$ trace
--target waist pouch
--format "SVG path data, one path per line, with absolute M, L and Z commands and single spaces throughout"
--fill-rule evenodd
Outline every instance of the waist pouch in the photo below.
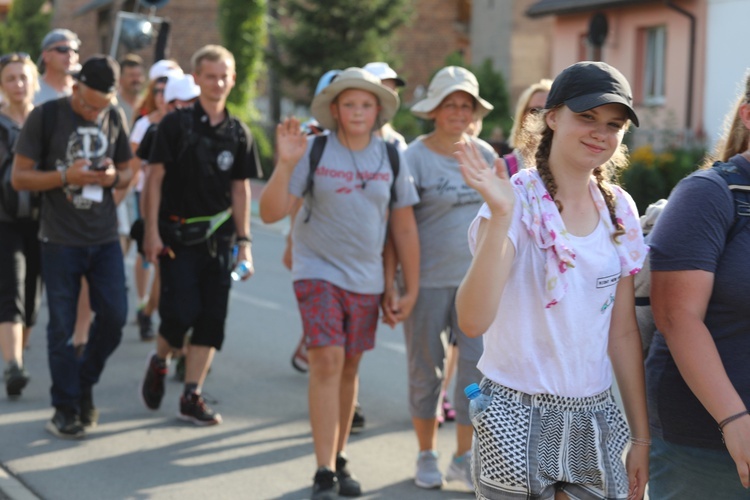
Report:
M 178 244 L 186 246 L 193 246 L 208 241 L 219 228 L 225 222 L 231 217 L 231 208 L 211 216 L 205 216 L 183 219 L 172 216 L 166 221 L 160 221 L 160 232 L 165 243 L 174 245 Z

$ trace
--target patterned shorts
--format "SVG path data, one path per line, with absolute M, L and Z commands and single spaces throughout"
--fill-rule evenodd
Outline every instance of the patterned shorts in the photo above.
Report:
M 476 416 L 473 422 L 475 430 L 472 458 L 472 471 L 477 497 L 481 499 L 553 499 L 556 491 L 564 491 L 571 499 L 626 499 L 628 495 L 628 481 L 622 456 L 629 439 L 628 427 L 610 392 L 606 391 L 594 396 L 578 398 L 542 394 L 530 395 L 499 385 L 485 378 L 480 385 L 484 393 L 493 395 L 488 408 Z
M 324 280 L 300 280 L 294 282 L 294 289 L 301 315 L 307 348 L 330 346 L 344 346 L 346 357 L 352 357 L 374 348 L 379 311 L 380 294 L 358 294 L 344 290 Z

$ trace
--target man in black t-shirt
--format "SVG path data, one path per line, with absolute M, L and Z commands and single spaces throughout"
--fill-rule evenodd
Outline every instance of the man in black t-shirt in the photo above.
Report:
M 94 56 L 85 62 L 76 78 L 72 95 L 48 102 L 34 109 L 22 128 L 17 144 L 13 180 L 15 189 L 43 192 L 39 237 L 41 241 L 42 273 L 49 308 L 48 353 L 52 384 L 51 393 L 55 414 L 46 427 L 49 432 L 61 438 L 83 438 L 87 427 L 97 425 L 98 413 L 93 405 L 92 388 L 98 381 L 107 359 L 120 342 L 127 311 L 123 257 L 117 232 L 116 208 L 112 195 L 114 188 L 127 186 L 133 175 L 128 163 L 132 155 L 128 140 L 127 125 L 121 114 L 112 104 L 119 74 L 117 63 L 110 57 Z M 85 348 L 79 356 L 73 344 L 74 325 L 82 276 L 89 282 L 91 306 L 95 316 Z
M 195 81 L 201 88 L 200 98 L 192 107 L 170 113 L 160 122 L 149 160 L 150 173 L 144 190 L 145 204 L 145 227 L 144 250 L 147 260 L 154 262 L 159 259 L 161 286 L 159 312 L 161 320 L 156 351 L 150 358 L 141 389 L 143 403 L 151 410 L 159 409 L 164 393 L 164 380 L 172 351 L 183 347 L 184 335 L 192 328 L 191 340 L 186 356 L 185 383 L 178 416 L 197 425 L 213 425 L 221 422 L 221 416 L 206 405 L 201 393 L 201 388 L 216 350 L 222 347 L 231 279 L 230 274 L 235 262 L 232 252 L 233 243 L 238 244 L 237 262 L 245 261 L 250 270 L 242 277 L 247 280 L 252 273 L 252 258 L 250 248 L 250 198 L 249 177 L 259 176 L 260 168 L 256 147 L 249 130 L 225 109 L 226 99 L 235 82 L 235 65 L 233 55 L 222 46 L 209 45 L 197 50 L 192 59 Z

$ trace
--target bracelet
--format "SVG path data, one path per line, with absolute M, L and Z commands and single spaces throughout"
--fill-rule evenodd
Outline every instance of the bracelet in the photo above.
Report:
M 632 437 L 631 436 L 630 441 L 632 445 L 645 446 L 651 446 L 652 442 L 651 439 L 645 439 Z
M 110 185 L 110 189 L 115 189 L 120 180 L 120 178 L 119 171 L 116 171 L 115 179 L 111 186 Z
M 249 236 L 240 236 L 236 238 L 236 241 L 237 245 L 244 246 L 250 246 L 252 241 L 251 237 Z
M 66 187 L 67 185 L 67 176 L 66 169 L 62 169 L 60 170 L 62 185 L 62 187 Z
M 750 414 L 750 411 L 746 410 L 731 416 L 721 421 L 718 425 L 719 429 L 723 436 L 723 428 L 728 424 L 746 415 Z

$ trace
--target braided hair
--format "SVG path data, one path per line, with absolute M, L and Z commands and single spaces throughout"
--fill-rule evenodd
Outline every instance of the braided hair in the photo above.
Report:
M 554 132 L 547 123 L 545 117 L 550 110 L 547 109 L 535 116 L 529 128 L 530 132 L 538 138 L 532 149 L 537 170 L 547 190 L 561 214 L 564 206 L 556 197 L 557 188 L 555 180 L 549 165 L 549 160 Z M 615 231 L 612 236 L 614 240 L 625 233 L 623 223 L 617 219 L 615 211 L 616 196 L 612 186 L 616 184 L 616 171 L 626 168 L 628 164 L 627 155 L 627 147 L 622 143 L 609 160 L 604 164 L 594 169 L 593 174 L 606 205 Z M 561 105 L 552 109 L 560 109 Z

